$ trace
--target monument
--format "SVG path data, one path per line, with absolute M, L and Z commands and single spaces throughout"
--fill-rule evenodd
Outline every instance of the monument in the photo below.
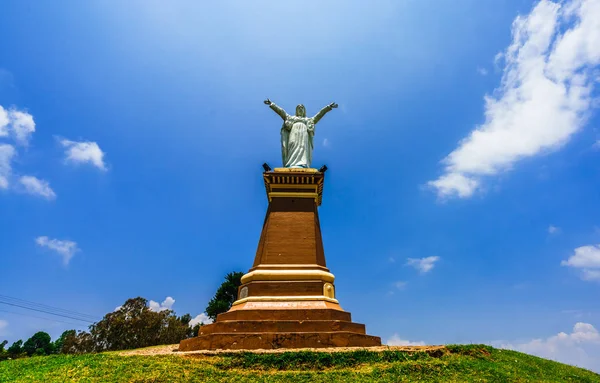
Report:
M 201 326 L 197 337 L 181 341 L 179 351 L 210 349 L 263 349 L 288 348 L 356 347 L 379 346 L 381 342 L 380 338 L 366 334 L 365 325 L 351 322 L 351 314 L 342 309 L 335 295 L 334 276 L 326 265 L 317 207 L 321 206 L 325 173 L 311 167 L 315 125 L 327 113 L 338 106 L 334 103 L 329 104 L 313 117 L 307 117 L 304 105 L 298 105 L 293 117 L 268 99 L 263 101 L 282 118 L 281 143 L 283 167 L 264 171 L 263 178 L 269 203 L 252 269 L 242 277 L 237 299 L 228 312 L 217 315 L 215 323 Z

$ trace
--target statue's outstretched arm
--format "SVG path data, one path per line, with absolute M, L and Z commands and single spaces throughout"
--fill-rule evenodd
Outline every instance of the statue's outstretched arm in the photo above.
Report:
M 287 117 L 287 114 L 284 109 L 283 109 L 268 99 L 268 98 L 263 102 L 267 105 L 273 110 L 285 121 Z
M 335 103 L 332 103 L 328 105 L 320 110 L 313 118 L 314 123 L 316 124 L 322 117 L 324 117 L 326 113 L 327 113 L 333 109 L 338 107 L 339 106 Z

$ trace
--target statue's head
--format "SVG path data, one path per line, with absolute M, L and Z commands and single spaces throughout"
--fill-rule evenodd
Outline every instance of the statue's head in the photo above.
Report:
M 303 104 L 298 104 L 296 108 L 296 116 L 302 117 L 306 117 L 306 112 L 305 108 Z

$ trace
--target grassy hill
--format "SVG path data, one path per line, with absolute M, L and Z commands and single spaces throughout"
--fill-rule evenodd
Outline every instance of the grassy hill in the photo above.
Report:
M 0 362 L 0 382 L 42 382 L 46 383 L 63 382 L 133 382 L 137 383 L 190 382 L 424 382 L 600 382 L 600 375 L 578 368 L 513 351 L 501 350 L 481 345 L 452 346 L 424 351 L 413 352 L 390 349 L 382 351 L 316 352 L 305 351 L 261 354 L 245 352 L 241 353 L 224 353 L 212 355 L 122 355 L 116 352 L 75 356 L 61 355 L 46 357 L 36 357 Z

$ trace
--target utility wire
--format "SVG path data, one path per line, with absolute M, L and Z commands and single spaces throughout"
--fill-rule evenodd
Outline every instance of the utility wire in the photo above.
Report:
M 47 313 L 48 314 L 67 318 L 81 321 L 90 323 L 94 323 L 93 321 L 86 319 L 79 318 L 72 316 L 46 310 L 39 309 L 26 306 L 14 303 L 7 302 L 0 300 L 0 304 L 4 304 L 16 307 L 18 307 L 39 312 Z
M 4 301 L 8 300 L 8 301 L 16 304 L 25 305 L 34 308 L 40 309 L 47 310 L 68 315 L 77 316 L 86 319 L 93 320 L 97 317 L 77 312 L 72 310 L 68 310 L 55 307 L 39 303 L 29 301 L 0 294 L 0 300 Z
M 15 312 L 6 310 L 0 309 L 0 313 L 1 312 L 29 317 L 47 320 L 49 321 L 70 324 L 76 326 L 86 326 L 83 324 L 79 323 L 75 323 L 64 321 L 58 319 L 54 319 L 50 318 L 37 316 L 24 313 Z

